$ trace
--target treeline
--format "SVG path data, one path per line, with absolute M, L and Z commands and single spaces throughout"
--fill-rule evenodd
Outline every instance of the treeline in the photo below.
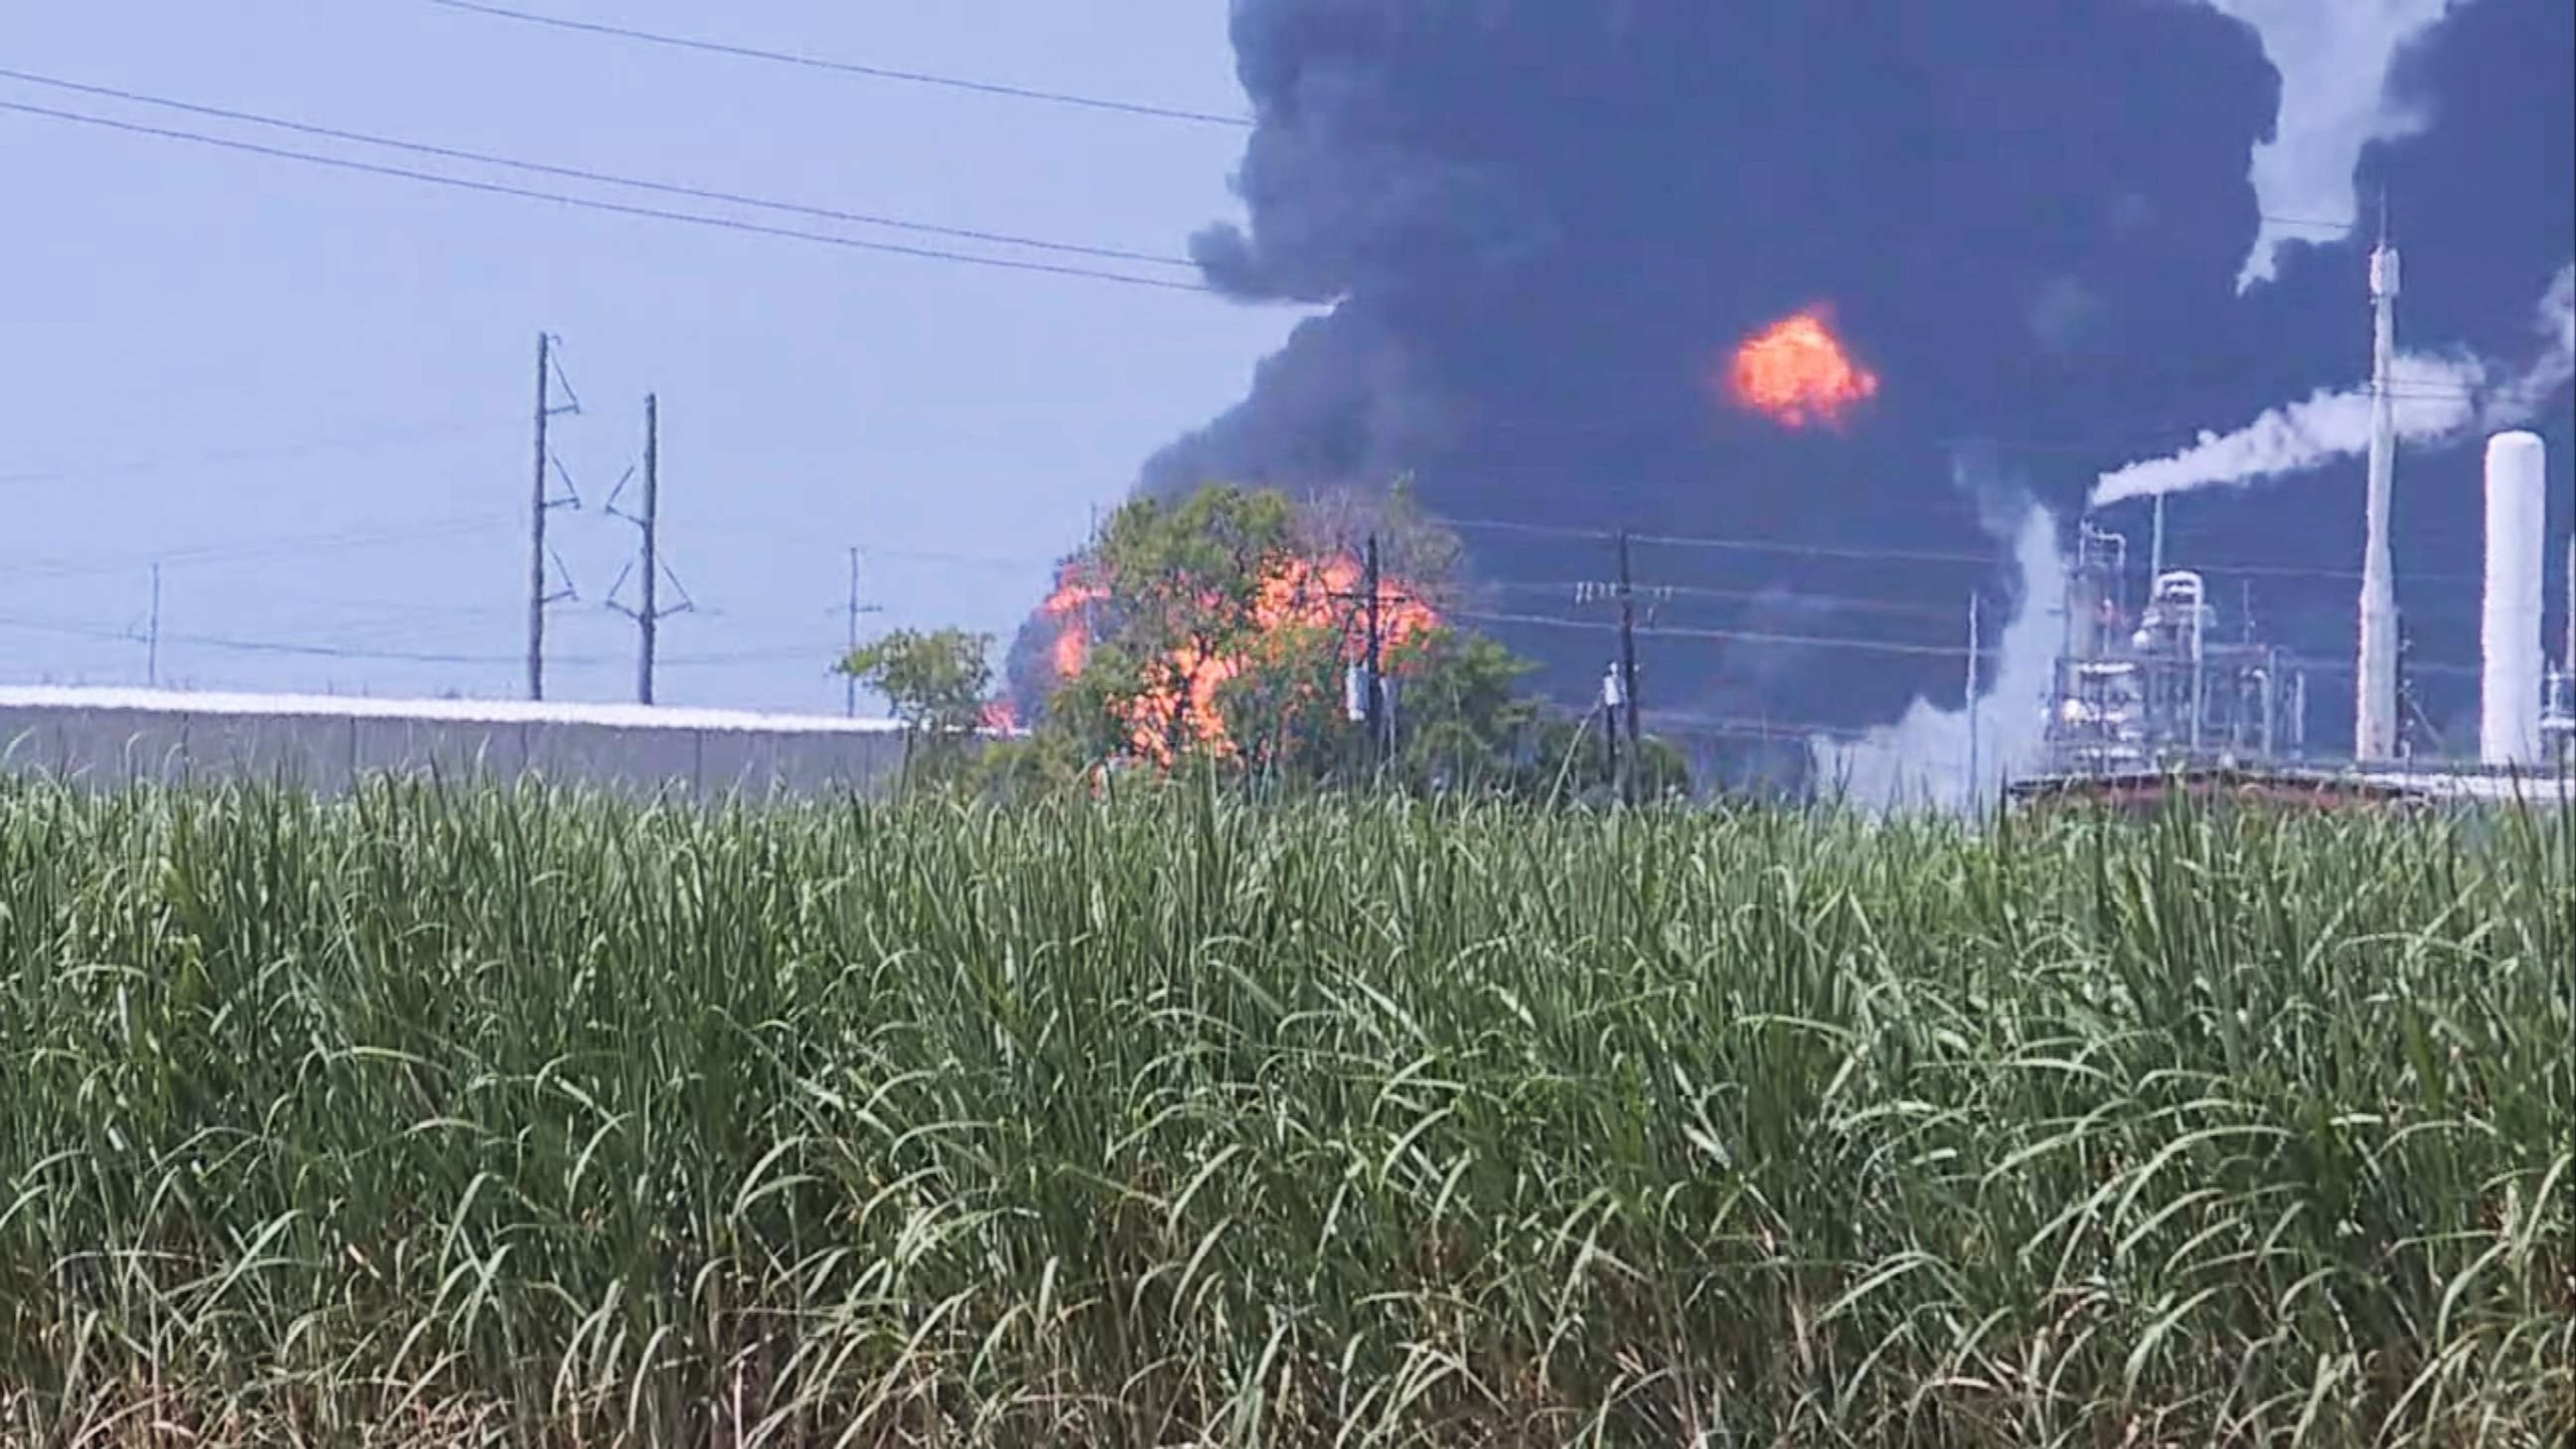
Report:
M 1630 746 L 1616 700 L 1566 711 L 1526 687 L 1534 665 L 1453 617 L 1466 591 L 1458 539 L 1425 516 L 1401 484 L 1382 499 L 1295 500 L 1276 490 L 1212 485 L 1179 502 L 1145 498 L 1123 505 L 1084 549 L 1065 562 L 1045 609 L 1050 648 L 1037 676 L 997 695 L 990 660 L 992 637 L 954 629 L 894 632 L 855 652 L 841 666 L 884 696 L 908 726 L 907 779 L 913 786 L 1015 796 L 1098 784 L 1124 771 L 1198 768 L 1237 784 L 1277 791 L 1348 788 L 1564 801 L 1652 800 L 1688 793 L 1692 780 L 1680 752 L 1650 736 Z

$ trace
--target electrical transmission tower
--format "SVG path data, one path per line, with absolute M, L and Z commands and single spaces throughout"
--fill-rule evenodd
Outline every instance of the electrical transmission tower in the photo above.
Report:
M 660 556 L 658 532 L 659 474 L 658 399 L 650 394 L 645 400 L 646 432 L 642 474 L 642 500 L 639 514 L 626 514 L 616 506 L 627 479 L 623 479 L 605 507 L 609 514 L 636 524 L 641 536 L 639 559 L 622 570 L 609 592 L 607 606 L 635 621 L 639 630 L 637 703 L 653 705 L 658 622 L 663 618 L 690 611 L 695 607 L 684 586 Z M 631 608 L 617 601 L 617 594 L 628 576 L 639 578 L 640 603 Z M 658 583 L 667 580 L 681 599 L 677 605 L 665 608 L 658 603 Z
M 527 646 L 527 691 L 531 701 L 544 699 L 544 633 L 547 607 L 578 597 L 566 569 L 546 538 L 548 514 L 558 507 L 579 508 L 579 495 L 549 447 L 549 422 L 554 416 L 579 414 L 578 397 L 564 377 L 553 349 L 558 339 L 542 332 L 539 339 L 534 427 L 534 466 L 531 498 Z M 558 407 L 552 402 L 552 388 L 559 384 L 568 402 Z M 550 478 L 560 478 L 565 489 L 562 498 L 551 495 Z

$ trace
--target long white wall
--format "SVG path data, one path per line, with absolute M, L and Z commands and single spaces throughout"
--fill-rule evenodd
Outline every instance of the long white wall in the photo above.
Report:
M 510 781 L 525 777 L 639 793 L 677 790 L 699 796 L 884 792 L 901 771 L 903 737 L 884 722 L 570 706 L 343 700 L 65 690 L 0 690 L 0 766 L 100 786 L 236 779 L 280 780 L 330 794 L 377 774 L 438 774 L 441 778 Z

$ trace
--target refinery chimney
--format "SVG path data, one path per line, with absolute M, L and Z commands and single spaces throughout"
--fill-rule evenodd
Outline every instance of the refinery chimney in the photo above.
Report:
M 2488 444 L 2485 462 L 2485 590 L 2482 617 L 2481 762 L 2489 766 L 2530 769 L 2544 762 L 2541 737 L 2545 523 L 2545 446 L 2541 438 L 2525 430 L 2496 434 Z
M 2396 441 L 2393 383 L 2395 352 L 2395 305 L 2400 289 L 2399 257 L 2384 236 L 2370 258 L 2369 281 L 2374 314 L 2371 428 L 2369 440 L 2365 559 L 2359 605 L 2359 642 L 2356 676 L 2355 758 L 2363 763 L 2385 761 L 2395 757 L 2397 740 L 2396 682 L 2397 618 L 2391 562 L 2390 511 Z

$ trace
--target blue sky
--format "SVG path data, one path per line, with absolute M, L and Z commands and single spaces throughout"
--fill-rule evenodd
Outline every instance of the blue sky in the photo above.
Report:
M 665 701 L 837 709 L 841 689 L 822 674 L 841 638 L 847 547 L 867 548 L 877 625 L 950 623 L 1007 632 L 1035 596 L 1044 561 L 1078 542 L 1093 506 L 1116 500 L 1147 453 L 1231 403 L 1297 314 L 1191 295 L 842 250 L 476 195 L 0 112 L 0 164 L 12 185 L 0 246 L 0 673 L 14 680 L 140 682 L 144 647 L 104 636 L 143 625 L 152 562 L 163 560 L 162 677 L 203 686 L 513 694 L 520 687 L 533 339 L 554 331 L 584 412 L 555 422 L 556 452 L 594 503 L 640 453 L 643 394 L 662 398 L 665 548 L 702 612 L 665 624 Z M 1191 230 L 1237 210 L 1226 187 L 1244 132 L 817 73 L 541 29 L 404 0 L 358 5 L 259 0 L 216 6 L 92 1 L 12 8 L 1 65 L 26 72 L 356 131 L 935 223 L 1179 255 Z M 920 71 L 1239 113 L 1223 7 L 1192 0 L 1073 7 L 972 0 L 934 6 L 773 5 L 722 16 L 673 0 L 532 0 L 528 8 Z M 634 535 L 593 510 L 552 520 L 583 600 L 554 614 L 550 694 L 609 700 L 631 690 L 632 627 L 598 606 Z M 420 166 L 402 157 L 0 81 L 0 99 Z M 186 641 L 210 639 L 321 647 L 338 655 L 263 653 Z
M 1862 543 L 1878 523 L 1981 539 L 1929 441 L 1957 420 L 2096 441 L 2236 424 L 2358 367 L 2358 254 L 2310 255 L 2222 318 L 2226 276 L 2271 273 L 2271 240 L 2350 213 L 2363 144 L 2424 129 L 2511 196 L 2547 198 L 2549 152 L 2495 92 L 2564 107 L 2563 59 L 2469 88 L 2437 64 L 2433 91 L 2390 104 L 2389 60 L 2444 16 L 2496 19 L 2481 55 L 2535 27 L 2549 0 L 2212 0 L 2256 27 L 2281 84 L 2277 143 L 2246 153 L 2265 79 L 2243 37 L 2112 5 L 2071 11 L 2054 65 L 2010 67 L 2022 104 L 1979 79 L 2028 16 L 2005 4 L 1946 11 L 1874 63 L 1982 97 L 1985 112 L 1927 120 L 1855 57 L 1830 12 L 1642 5 L 1595 17 L 1528 6 L 1236 0 L 1286 70 L 1275 87 L 1263 255 L 1373 277 L 1340 321 L 1246 398 L 1255 364 L 1288 336 L 1296 310 L 751 237 L 325 169 L 0 111 L 0 339 L 0 679 L 139 683 L 152 563 L 163 564 L 163 682 L 256 689 L 518 693 L 533 336 L 551 330 L 586 410 L 555 425 L 556 450 L 594 506 L 639 454 L 643 394 L 663 399 L 667 555 L 702 610 L 665 626 L 661 698 L 676 703 L 834 709 L 847 549 L 867 550 L 874 627 L 955 623 L 1008 636 L 1041 591 L 1044 570 L 1160 449 L 1241 404 L 1214 466 L 1251 474 L 1314 452 L 1326 470 L 1415 464 L 1442 507 L 1595 516 L 1599 473 L 1630 523 L 1774 537 L 1808 525 Z M 1243 213 L 1228 187 L 1248 133 L 750 62 L 514 23 L 417 0 L 237 0 L 222 6 L 87 0 L 14 13 L 0 37 L 0 68 L 349 130 L 938 224 L 1177 256 L 1192 232 Z M 499 0 L 548 13 L 886 66 L 1225 113 L 1243 111 L 1224 5 L 1208 0 L 711 7 L 672 0 Z M 1873 443 L 1790 462 L 1843 477 L 1844 489 L 1744 490 L 1778 440 L 1720 441 L 1690 383 L 1701 354 L 1819 287 L 1841 300 L 1893 379 Z M 2412 339 L 2467 337 L 2446 309 L 2519 335 L 2543 272 L 2488 256 L 2531 230 L 2449 204 L 2409 226 Z M 1867 154 L 1939 139 L 1994 196 L 1933 214 L 1892 269 L 1885 230 L 1841 204 L 1920 175 L 1845 176 L 1846 152 L 1807 158 L 1792 133 L 1714 147 L 1735 109 L 1802 105 Z M 595 510 L 552 520 L 582 599 L 553 613 L 550 679 L 556 697 L 626 698 L 634 631 L 599 603 L 635 538 Z M 0 78 L 0 100 L 654 204 L 726 209 L 378 152 Z M 1477 178 L 1534 207 L 1504 253 L 1572 269 L 1549 285 L 1459 290 L 1439 241 L 1475 227 L 1437 198 Z M 2171 189 L 2154 238 L 2058 257 L 2026 222 L 2081 220 L 2101 188 Z M 2064 86 L 2101 101 L 2098 133 L 2129 147 L 2104 176 L 2023 145 Z M 2029 292 L 2090 302 L 2104 356 L 2051 363 L 2011 326 Z M 1490 412 L 1458 455 L 1335 461 L 1337 447 L 1443 417 L 1444 398 Z M 1600 454 L 1630 385 L 1689 410 L 1625 469 Z M 1583 131 L 1585 66 L 1615 63 L 1673 92 Z M 2211 505 L 2191 518 L 2269 556 L 2296 542 L 2254 513 Z M 1814 583 L 1739 556 L 1681 581 L 1779 592 Z M 1671 667 L 1699 684 L 1745 674 L 1783 709 L 1769 665 L 1692 657 Z M 1931 255 L 1976 286 L 1872 297 Z M 2101 40 L 2117 15 L 2173 42 L 2137 64 Z M 2323 579 L 2315 640 L 2337 650 L 2349 588 Z M 1501 578 L 1562 575 L 1555 542 L 1544 557 L 1485 556 Z M 2234 352 L 2192 321 L 2204 313 L 2281 344 Z M 2077 490 L 2097 461 L 2055 451 L 2028 465 Z M 2234 233 L 2245 178 L 2266 214 L 2308 224 Z M 1963 375 L 1993 383 L 2003 417 L 1944 395 Z M 1824 207 L 1795 225 L 1764 224 L 1772 193 Z M 1621 49 L 1624 28 L 1687 38 L 1659 57 Z M 1468 29 L 1425 50 L 1391 15 Z M 2036 249 L 2009 261 L 1972 242 L 1985 224 Z M 2266 509 L 2346 486 L 2324 474 L 2284 488 Z M 2057 416 L 2035 416 L 2026 375 L 2064 392 Z M 2563 262 L 2562 223 L 2541 217 L 2540 261 Z M 1831 673 L 1828 705 L 1881 716 Z M 1521 440 L 1562 425 L 1573 463 Z M 1961 370 L 1948 340 L 1963 335 L 1993 354 Z M 768 217 L 908 245 L 920 236 Z M 1789 78 L 1842 69 L 1853 93 Z M 1557 91 L 1519 91 L 1542 55 Z M 1921 683 L 1873 671 L 1891 700 Z

